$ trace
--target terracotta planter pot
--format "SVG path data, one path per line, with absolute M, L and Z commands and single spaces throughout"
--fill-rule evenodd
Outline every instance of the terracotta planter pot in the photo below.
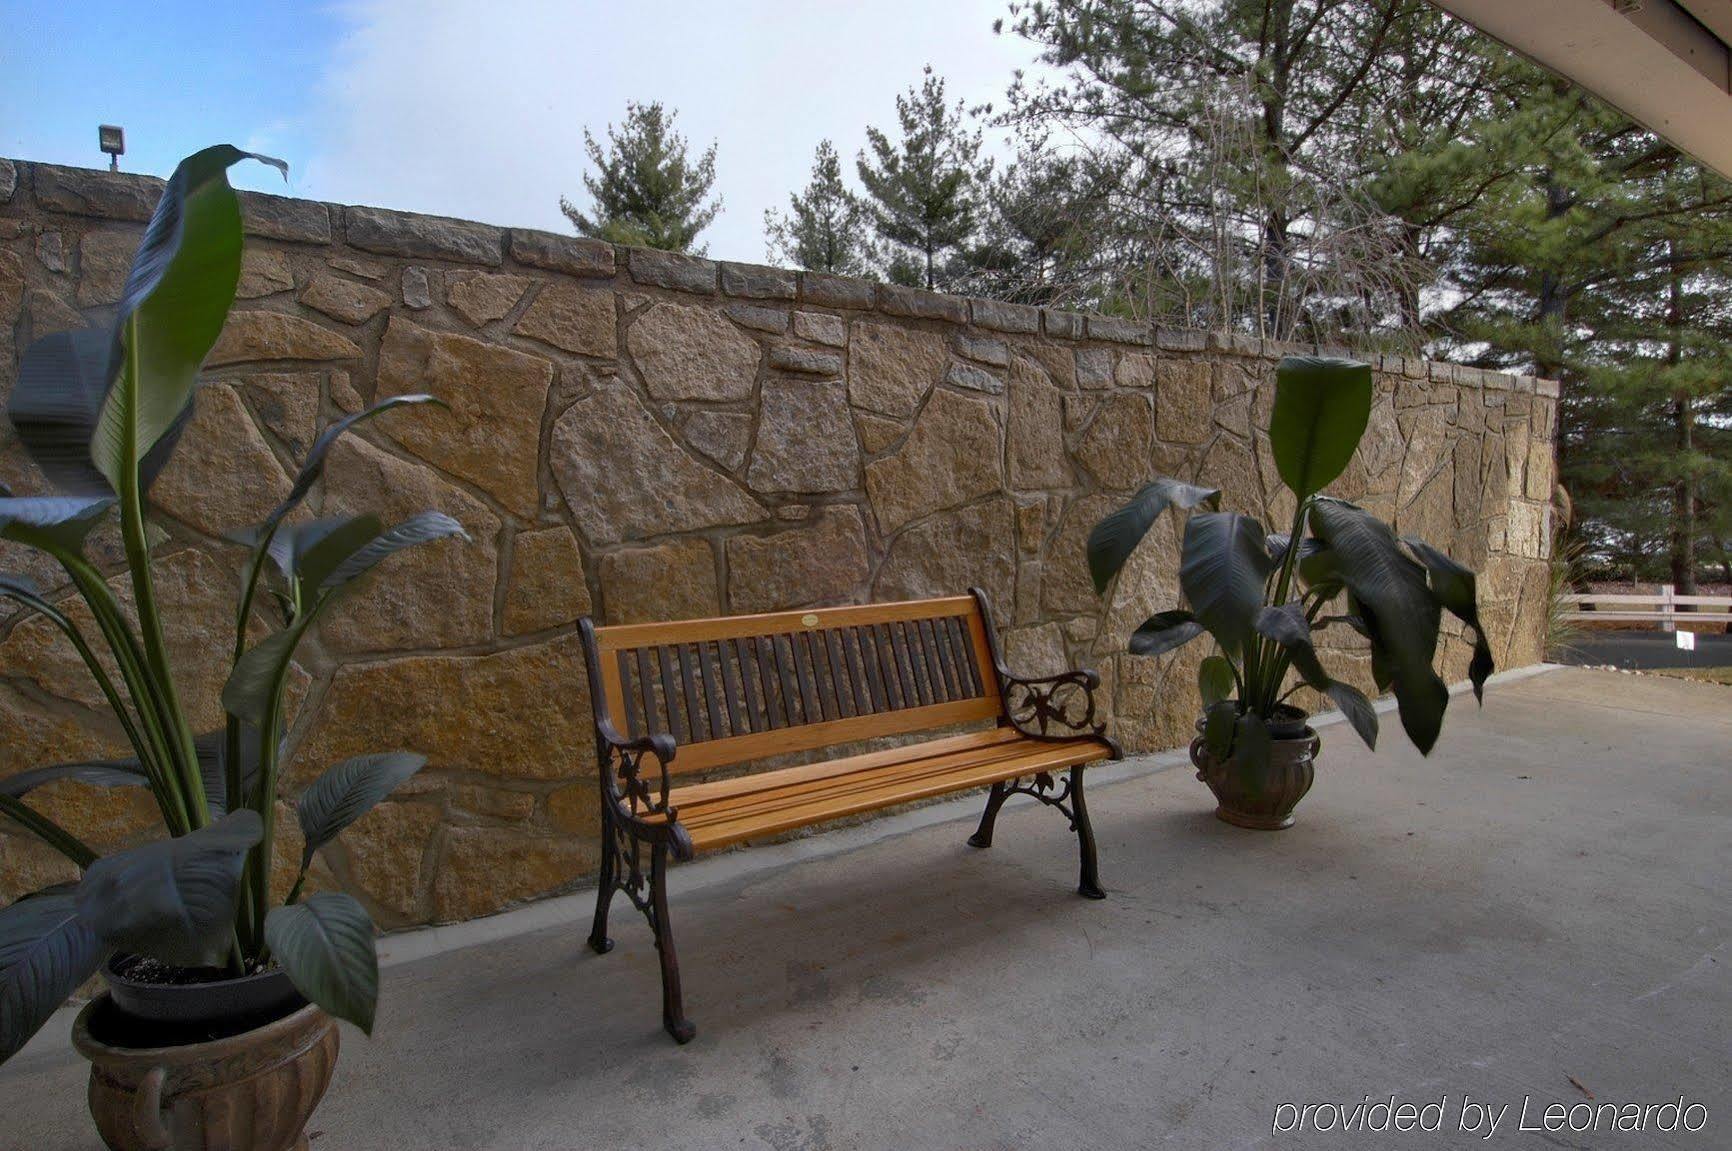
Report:
M 106 992 L 86 1006 L 74 1023 L 73 1044 L 92 1064 L 88 1103 L 102 1140 L 113 1151 L 302 1151 L 308 1146 L 302 1130 L 330 1084 L 340 1043 L 335 1022 L 317 1007 L 306 1006 L 272 1022 L 222 1039 L 160 1047 L 122 1046 L 116 1038 L 136 1027 L 120 1017 Z
M 1275 735 L 1267 766 L 1253 773 L 1232 756 L 1220 761 L 1208 752 L 1201 734 L 1203 720 L 1197 720 L 1198 735 L 1191 744 L 1190 755 L 1199 779 L 1206 783 L 1217 799 L 1216 817 L 1237 826 L 1259 830 L 1281 830 L 1293 825 L 1293 810 L 1313 784 L 1314 760 L 1321 740 L 1310 726 L 1301 726 L 1295 735 Z

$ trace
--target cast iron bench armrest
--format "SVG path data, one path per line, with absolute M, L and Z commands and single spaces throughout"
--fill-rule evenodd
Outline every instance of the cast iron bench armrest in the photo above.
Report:
M 677 745 L 673 735 L 660 732 L 630 740 L 623 738 L 607 716 L 596 716 L 596 727 L 599 743 L 599 770 L 605 795 L 617 820 L 647 842 L 667 842 L 676 859 L 687 860 L 694 854 L 688 834 L 677 822 L 677 811 L 670 803 L 671 780 L 668 765 L 676 757 Z M 642 778 L 644 756 L 654 756 L 660 780 Z
M 1096 691 L 1100 688 L 1100 675 L 1093 669 L 1081 668 L 1041 677 L 1017 676 L 1000 662 L 996 667 L 1004 700 L 1006 721 L 1020 733 L 1033 739 L 1058 741 L 1089 737 L 1097 738 L 1111 746 L 1114 760 L 1123 758 L 1117 743 L 1105 734 L 1106 724 L 1097 715 Z

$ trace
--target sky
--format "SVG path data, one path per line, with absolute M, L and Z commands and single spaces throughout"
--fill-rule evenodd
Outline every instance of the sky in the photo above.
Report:
M 128 136 L 122 169 L 166 176 L 181 156 L 220 141 L 289 161 L 288 186 L 269 168 L 234 169 L 235 184 L 312 198 L 464 217 L 496 224 L 570 230 L 557 205 L 562 194 L 584 203 L 582 128 L 597 134 L 622 118 L 627 100 L 661 101 L 679 112 L 678 126 L 696 151 L 716 141 L 721 216 L 700 238 L 716 258 L 764 261 L 763 214 L 807 182 L 814 147 L 827 136 L 849 160 L 864 146 L 867 125 L 895 128 L 895 95 L 918 83 L 926 63 L 948 80 L 950 98 L 999 105 L 1017 69 L 1035 65 L 1032 45 L 991 29 L 1006 0 L 666 0 L 656 3 L 531 0 L 357 0 L 345 3 L 53 3 L 43 0 L 0 1 L 0 156 L 95 167 L 107 166 L 95 143 L 98 123 L 120 123 Z M 988 131 L 989 151 L 1006 154 L 1003 132 Z

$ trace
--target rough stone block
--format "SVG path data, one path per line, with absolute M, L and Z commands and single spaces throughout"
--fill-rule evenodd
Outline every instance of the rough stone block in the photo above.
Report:
M 819 383 L 800 380 L 770 379 L 763 385 L 758 432 L 747 474 L 748 483 L 755 492 L 835 493 L 859 487 L 859 450 L 849 418 L 846 391 L 841 383 Z
M 1152 337 L 1148 325 L 1132 319 L 1091 315 L 1087 317 L 1087 331 L 1090 338 L 1119 343 L 1145 345 L 1151 343 Z
M 1032 334 L 1040 331 L 1040 310 L 1030 306 L 986 300 L 975 299 L 969 301 L 969 309 L 974 323 L 978 326 L 1001 332 Z
M 968 306 L 964 300 L 939 293 L 889 284 L 880 284 L 878 291 L 878 307 L 880 311 L 893 315 L 946 321 L 954 323 L 966 323 L 968 319 Z
M 717 264 L 713 261 L 693 256 L 632 247 L 629 251 L 629 268 L 631 277 L 635 282 L 671 290 L 700 294 L 714 294 L 717 289 Z
M 803 374 L 830 377 L 840 377 L 843 371 L 843 359 L 839 353 L 779 345 L 770 349 L 770 366 L 775 369 Z
M 63 213 L 101 218 L 142 222 L 149 220 L 162 193 L 165 181 L 157 178 L 128 173 L 117 173 L 47 164 L 32 165 L 35 200 L 40 207 Z
M 787 269 L 722 261 L 720 265 L 721 290 L 727 295 L 747 298 L 792 300 L 796 298 L 798 285 L 797 273 Z
M 616 357 L 618 350 L 614 294 L 604 288 L 590 288 L 562 282 L 545 284 L 513 328 L 514 332 L 571 353 L 606 358 Z
M 330 207 L 323 202 L 245 191 L 237 193 L 244 229 L 247 234 L 280 241 L 324 245 L 332 242 Z
M 627 347 L 651 397 L 658 400 L 743 400 L 752 394 L 761 357 L 760 346 L 712 309 L 658 302 L 634 319 L 626 334 Z
M 393 303 L 389 296 L 376 288 L 332 275 L 321 274 L 314 278 L 300 296 L 302 303 L 330 317 L 351 325 L 362 324 Z
M 906 524 L 938 510 L 963 504 L 1003 487 L 1002 438 L 989 401 L 940 390 L 934 393 L 901 447 L 894 454 L 866 465 L 866 485 L 881 532 L 887 535 Z
M 725 474 L 699 463 L 671 438 L 628 387 L 614 380 L 573 404 L 555 424 L 550 454 L 553 471 L 572 514 L 591 543 L 607 543 L 711 527 L 752 523 L 769 519 L 769 513 Z
M 997 375 L 975 365 L 954 361 L 946 370 L 945 383 L 953 387 L 994 395 L 1004 393 L 1005 387 L 1003 379 Z
M 432 393 L 447 405 L 447 410 L 398 411 L 375 426 L 421 458 L 482 489 L 515 515 L 532 520 L 540 508 L 538 460 L 542 418 L 554 376 L 554 366 L 544 358 L 460 335 L 430 330 L 398 317 L 391 318 L 379 350 L 377 397 L 420 392 Z
M 742 326 L 755 330 L 776 334 L 781 334 L 787 330 L 789 322 L 789 314 L 780 308 L 741 304 L 730 304 L 724 309 L 729 318 Z
M 505 634 L 517 635 L 570 625 L 592 609 L 582 558 L 575 538 L 567 527 L 562 526 L 518 533 L 513 543 L 510 573 L 503 604 L 502 624 Z
M 841 318 L 826 314 L 802 311 L 794 313 L 793 320 L 794 334 L 800 338 L 833 347 L 843 347 L 846 343 L 846 327 Z
M 810 271 L 800 273 L 801 299 L 806 303 L 829 307 L 860 309 L 869 309 L 874 306 L 876 286 L 871 281 Z
M 665 621 L 718 615 L 721 611 L 714 554 L 709 543 L 702 539 L 685 539 L 649 547 L 623 549 L 601 556 L 599 571 L 602 598 L 607 624 Z
M 729 610 L 735 613 L 772 611 L 855 601 L 863 596 L 870 569 L 863 520 L 857 507 L 840 507 L 826 511 L 815 523 L 763 536 L 735 536 L 726 542 Z
M 504 234 L 498 227 L 438 216 L 389 211 L 370 207 L 348 207 L 345 213 L 345 234 L 350 245 L 375 253 L 411 258 L 436 259 L 488 266 L 501 265 Z
M 510 233 L 510 254 L 519 263 L 579 277 L 612 277 L 615 271 L 615 253 L 612 245 L 598 240 L 561 235 L 536 230 L 512 229 Z

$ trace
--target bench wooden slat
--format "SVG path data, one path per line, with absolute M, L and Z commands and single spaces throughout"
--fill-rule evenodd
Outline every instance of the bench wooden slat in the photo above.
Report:
M 900 749 L 902 754 L 871 766 L 861 766 L 859 756 L 829 762 L 846 767 L 843 771 L 829 772 L 810 778 L 800 775 L 798 768 L 738 777 L 745 786 L 731 793 L 718 794 L 706 802 L 695 803 L 676 788 L 673 799 L 682 824 L 693 830 L 706 825 L 801 805 L 819 797 L 838 800 L 861 790 L 877 790 L 896 780 L 912 785 L 943 776 L 1026 760 L 1050 751 L 1052 745 L 1022 738 L 934 755 L 927 744 Z
M 954 770 L 909 783 L 891 778 L 880 787 L 815 798 L 806 803 L 707 824 L 689 830 L 694 846 L 707 850 L 839 818 L 1046 771 L 1053 771 L 1106 758 L 1109 750 L 1097 741 L 1082 740 L 1068 743 L 1038 744 L 1027 755 Z
M 596 629 L 597 648 L 617 656 L 598 660 L 604 669 L 604 704 L 619 728 L 637 733 L 665 729 L 680 745 L 671 772 L 687 773 L 877 736 L 999 718 L 1002 710 L 981 614 L 971 597 L 883 605 Z M 621 636 L 653 642 L 622 645 Z M 740 632 L 746 624 L 767 630 Z
M 904 761 L 910 756 L 910 746 L 902 746 L 862 753 L 854 756 L 825 760 L 781 769 L 776 773 L 789 783 L 826 779 L 838 775 Z M 919 745 L 935 756 L 959 751 L 980 750 L 1027 739 L 1012 728 L 996 727 L 939 737 Z M 751 790 L 765 774 L 756 774 L 700 783 L 682 784 L 673 790 L 682 805 L 699 806 Z
M 827 608 L 811 611 L 790 611 L 690 620 L 606 626 L 596 628 L 597 647 L 601 652 L 701 639 L 741 638 L 805 630 L 804 619 L 816 616 L 827 627 L 858 625 L 914 618 L 969 617 L 978 611 L 971 596 L 960 596 Z
M 678 703 L 680 696 L 676 684 L 670 649 L 665 647 L 652 648 L 659 674 L 662 690 L 661 701 L 670 734 L 680 743 L 690 742 L 691 736 L 685 721 L 684 713 Z

